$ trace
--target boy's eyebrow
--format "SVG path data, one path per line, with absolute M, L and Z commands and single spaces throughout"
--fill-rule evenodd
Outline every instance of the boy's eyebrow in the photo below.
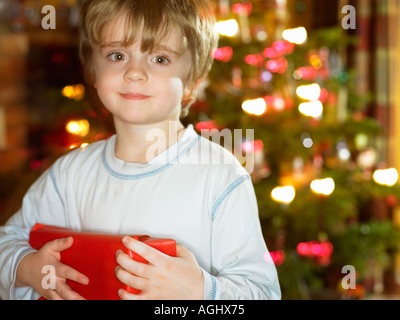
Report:
M 161 50 L 162 51 L 166 51 L 174 55 L 179 55 L 179 51 L 177 51 L 173 49 L 167 45 L 157 44 L 156 43 L 153 47 L 152 51 L 157 51 Z M 110 42 L 106 42 L 100 45 L 101 49 L 109 48 L 124 47 L 126 46 L 124 44 L 123 46 L 123 41 L 114 41 Z
M 179 52 L 166 45 L 154 45 L 153 50 L 151 51 L 156 51 L 160 50 L 162 51 L 166 51 L 174 55 L 179 55 Z

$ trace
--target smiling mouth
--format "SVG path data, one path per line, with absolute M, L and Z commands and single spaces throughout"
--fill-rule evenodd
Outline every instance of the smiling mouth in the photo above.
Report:
M 121 93 L 120 96 L 125 99 L 128 100 L 145 100 L 151 97 L 149 96 L 138 93 Z

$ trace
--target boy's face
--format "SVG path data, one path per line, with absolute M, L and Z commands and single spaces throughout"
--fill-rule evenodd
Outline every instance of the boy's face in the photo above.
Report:
M 140 33 L 136 38 L 135 43 L 127 47 L 122 47 L 121 42 L 124 37 L 124 19 L 117 18 L 103 31 L 102 44 L 94 47 L 93 54 L 93 62 L 95 77 L 95 86 L 99 96 L 105 107 L 113 114 L 116 124 L 155 125 L 179 120 L 182 98 L 191 92 L 187 87 L 191 63 L 191 56 L 188 49 L 179 55 L 181 40 L 176 32 L 171 32 L 161 43 L 156 44 L 152 52 L 141 52 Z

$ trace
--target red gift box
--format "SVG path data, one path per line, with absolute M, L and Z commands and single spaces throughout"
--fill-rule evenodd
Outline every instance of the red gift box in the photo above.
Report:
M 67 280 L 68 285 L 75 291 L 88 300 L 116 300 L 120 299 L 117 292 L 121 287 L 130 293 L 140 293 L 140 291 L 125 285 L 117 279 L 114 272 L 117 265 L 115 254 L 117 250 L 121 250 L 128 254 L 132 259 L 144 263 L 149 263 L 136 253 L 126 248 L 121 241 L 125 235 L 119 234 L 112 234 L 78 231 L 52 226 L 48 226 L 41 224 L 37 224 L 31 229 L 29 243 L 35 249 L 39 249 L 48 242 L 57 239 L 72 236 L 74 240 L 72 247 L 61 252 L 61 262 L 72 267 L 88 277 L 89 281 L 89 285 L 83 285 L 71 280 Z M 176 244 L 175 240 L 153 238 L 145 235 L 132 237 L 162 252 L 171 256 L 176 256 Z

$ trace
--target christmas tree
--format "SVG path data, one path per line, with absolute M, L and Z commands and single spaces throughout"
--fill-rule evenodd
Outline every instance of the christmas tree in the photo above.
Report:
M 391 267 L 391 259 L 398 246 L 399 234 L 386 212 L 396 205 L 399 194 L 396 170 L 385 167 L 378 155 L 381 129 L 376 119 L 367 116 L 365 107 L 370 95 L 357 96 L 355 74 L 347 64 L 347 49 L 357 40 L 345 35 L 340 27 L 314 30 L 309 35 L 304 27 L 287 29 L 284 17 L 286 3 L 277 1 L 252 1 L 232 3 L 220 0 L 216 5 L 218 16 L 217 30 L 221 34 L 219 46 L 213 53 L 215 61 L 212 71 L 187 121 L 193 123 L 199 132 L 209 130 L 211 137 L 224 129 L 254 129 L 254 137 L 244 137 L 239 143 L 243 153 L 252 154 L 254 163 L 250 171 L 256 191 L 264 236 L 278 269 L 284 299 L 303 299 L 332 297 L 359 298 L 372 291 L 382 291 L 384 271 Z M 357 270 L 357 285 L 347 290 L 341 284 L 345 265 Z

